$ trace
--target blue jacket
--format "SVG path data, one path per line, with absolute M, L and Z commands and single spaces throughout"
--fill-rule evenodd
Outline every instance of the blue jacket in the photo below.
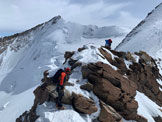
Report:
M 110 46 L 111 45 L 109 41 L 110 40 L 105 40 L 105 46 Z

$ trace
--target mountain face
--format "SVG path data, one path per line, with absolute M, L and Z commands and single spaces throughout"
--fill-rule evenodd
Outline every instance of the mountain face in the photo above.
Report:
M 24 112 L 21 116 L 16 119 L 16 122 L 59 122 L 116 122 L 127 122 L 127 120 L 135 121 L 140 122 L 160 122 L 162 119 L 162 114 L 161 110 L 162 102 L 162 92 L 158 83 L 158 80 L 162 80 L 162 76 L 160 75 L 158 67 L 153 58 L 144 52 L 129 53 L 119 52 L 113 50 L 109 50 L 104 47 L 99 48 L 94 45 L 90 44 L 91 45 L 85 45 L 81 48 L 76 51 L 70 52 L 66 52 L 64 56 L 66 60 L 65 65 L 71 67 L 72 71 L 68 81 L 65 85 L 64 96 L 62 101 L 67 108 L 64 110 L 57 110 L 55 106 L 56 98 L 57 95 L 53 91 L 56 87 L 56 85 L 52 83 L 50 77 L 44 71 L 44 77 L 42 80 L 42 84 L 35 89 L 34 92 L 35 97 L 33 105 L 29 111 Z
M 58 16 L 45 23 L 39 25 L 33 28 L 22 33 L 16 34 L 12 36 L 0 38 L 0 100 L 1 98 L 0 105 L 0 116 L 4 116 L 1 121 L 9 122 L 13 122 L 21 114 L 26 110 L 30 109 L 33 103 L 34 97 L 33 93 L 32 93 L 36 86 L 40 84 L 41 77 L 43 72 L 48 69 L 52 72 L 61 67 L 65 66 L 61 64 L 64 62 L 64 52 L 68 50 L 69 51 L 76 50 L 81 45 L 86 44 L 93 43 L 100 46 L 105 44 L 104 40 L 110 37 L 114 39 L 113 48 L 117 45 L 120 40 L 126 35 L 126 31 L 114 26 L 106 27 L 100 27 L 89 25 L 90 26 L 85 26 L 74 23 L 64 21 L 60 16 Z M 7 117 L 8 113 L 12 116 Z
M 154 57 L 161 58 L 162 58 L 162 3 L 156 7 L 153 11 L 149 13 L 147 17 L 132 30 L 123 40 L 117 47 L 116 50 L 121 51 L 128 51 L 132 52 L 139 51 L 141 50 L 146 52 L 152 56 Z
M 48 61 L 49 63 L 51 59 L 53 64 L 54 65 L 58 65 L 56 64 L 60 62 L 53 63 L 56 57 L 62 55 L 66 50 L 70 50 L 85 42 L 86 41 L 81 41 L 85 39 L 88 42 L 86 39 L 96 38 L 100 39 L 102 38 L 106 38 L 112 36 L 120 36 L 124 34 L 119 28 L 115 27 L 104 27 L 100 28 L 96 26 L 84 26 L 77 24 L 69 22 L 66 23 L 60 16 L 54 18 L 48 22 L 39 25 L 25 32 L 9 37 L 5 37 L 0 39 L 0 53 L 1 51 L 0 60 L 1 65 L 0 69 L 2 73 L 3 71 L 3 76 L 0 80 L 1 84 L 0 86 L 0 90 L 8 92 L 13 92 L 16 94 L 22 92 L 27 89 L 32 87 L 37 84 L 39 79 L 35 78 L 33 78 L 33 83 L 28 84 L 29 77 L 33 77 L 33 73 L 37 73 L 38 77 L 39 76 L 41 71 L 48 67 L 49 66 L 45 66 Z M 17 79 L 17 76 L 21 77 L 21 75 L 25 75 L 26 74 L 29 76 L 25 79 L 21 78 Z M 4 74 L 13 75 L 12 80 L 9 76 L 4 77 Z M 39 67 L 39 72 L 35 71 L 31 72 L 31 74 L 29 73 L 32 69 L 37 71 Z M 104 43 L 104 40 L 100 40 L 103 41 L 100 43 Z M 89 42 L 94 43 L 96 42 L 91 41 Z M 27 69 L 25 68 L 28 63 Z M 12 86 L 12 88 L 11 88 L 7 86 Z M 24 83 L 25 83 L 27 84 L 25 86 Z M 20 83 L 22 83 L 23 80 L 23 84 Z

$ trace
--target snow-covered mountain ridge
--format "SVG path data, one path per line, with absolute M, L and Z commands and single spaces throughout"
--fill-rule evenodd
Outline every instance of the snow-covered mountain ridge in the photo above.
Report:
M 109 122 L 122 121 L 126 122 L 125 118 L 129 120 L 134 120 L 142 122 L 153 122 L 157 120 L 161 121 L 162 113 L 160 110 L 161 109 L 162 101 L 161 97 L 162 93 L 160 90 L 160 85 L 156 82 L 161 82 L 162 78 L 160 74 L 156 64 L 154 60 L 144 52 L 134 53 L 136 54 L 130 53 L 117 52 L 112 50 L 110 51 L 103 47 L 99 48 L 99 49 L 93 45 L 88 45 L 81 48 L 74 52 L 67 52 L 70 54 L 65 53 L 65 58 L 68 58 L 65 66 L 70 66 L 72 69 L 72 73 L 70 77 L 69 82 L 74 85 L 65 86 L 65 98 L 63 101 L 67 109 L 59 112 L 55 107 L 55 101 L 54 97 L 51 98 L 49 94 L 46 90 L 42 90 L 47 88 L 48 84 L 51 85 L 52 82 L 46 81 L 34 91 L 35 96 L 34 105 L 30 111 L 25 113 L 17 119 L 17 122 L 28 121 L 35 122 L 44 122 L 49 121 L 53 122 L 58 121 L 65 122 L 84 122 L 99 121 Z M 94 111 L 94 105 L 96 105 L 98 112 Z M 91 104 L 87 102 L 87 99 L 92 99 Z M 51 76 L 54 73 L 50 71 Z M 144 80 L 147 80 L 147 82 L 143 83 Z M 73 93 L 78 94 L 73 96 Z M 78 97 L 82 95 L 82 98 Z
M 4 122 L 13 122 L 21 114 L 26 110 L 28 110 L 31 108 L 34 97 L 32 93 L 36 86 L 40 84 L 39 80 L 40 81 L 42 77 L 42 72 L 47 69 L 54 70 L 58 68 L 63 66 L 62 64 L 64 60 L 64 52 L 68 50 L 76 50 L 81 45 L 86 44 L 93 43 L 100 46 L 105 44 L 104 40 L 108 38 L 112 38 L 114 42 L 112 46 L 114 49 L 118 43 L 126 34 L 125 30 L 113 26 L 109 27 L 100 27 L 89 25 L 91 26 L 85 26 L 78 24 L 64 21 L 60 16 L 58 16 L 45 23 L 39 25 L 29 30 L 22 33 L 7 37 L 0 38 L 0 100 L 1 98 L 0 105 L 0 116 L 4 116 L 0 121 Z M 23 107 L 19 105 L 26 103 Z M 7 117 L 8 114 L 10 114 L 10 117 Z M 11 111 L 15 111 L 14 113 Z
M 136 26 L 123 40 L 117 47 L 116 50 L 124 51 L 128 51 L 133 52 L 142 50 L 146 52 L 155 58 L 162 58 L 162 52 L 161 54 L 162 46 L 162 3 L 156 7 L 153 11 L 149 13 L 147 17 Z
M 0 69 L 3 74 L 11 73 L 14 69 L 14 68 L 18 67 L 23 70 L 24 64 L 22 66 L 18 66 L 22 64 L 20 63 L 27 62 L 28 59 L 28 63 L 33 64 L 35 61 L 36 65 L 38 65 L 37 60 L 41 63 L 45 63 L 44 61 L 40 61 L 44 58 L 48 60 L 49 62 L 52 57 L 62 55 L 66 50 L 70 50 L 74 48 L 78 45 L 79 41 L 81 45 L 83 43 L 89 39 L 93 38 L 94 39 L 99 38 L 99 39 L 108 37 L 113 36 L 120 36 L 124 34 L 124 32 L 120 29 L 116 27 L 107 27 L 99 28 L 96 26 L 84 26 L 77 24 L 69 22 L 66 23 L 60 16 L 57 17 L 55 17 L 48 22 L 39 25 L 23 33 L 14 35 L 15 36 L 1 38 L 0 49 L 2 54 L 0 56 L 0 61 L 1 65 Z M 13 91 L 3 85 L 3 78 L 0 79 L 1 84 L 0 89 L 5 91 L 8 92 Z M 25 90 L 22 86 L 17 92 L 21 92 Z M 101 41 L 97 43 L 104 43 L 103 39 Z M 63 45 L 68 48 L 62 48 L 62 44 Z M 32 87 L 34 84 L 37 85 L 33 81 Z M 30 54 L 30 58 L 25 56 L 29 56 Z M 10 80 L 6 79 L 5 80 L 9 81 Z M 91 43 L 95 43 L 94 41 Z M 37 68 L 40 66 L 36 66 Z M 7 84 L 5 81 L 5 85 Z M 15 83 L 11 84 L 14 85 Z M 30 85 L 29 88 L 31 87 Z

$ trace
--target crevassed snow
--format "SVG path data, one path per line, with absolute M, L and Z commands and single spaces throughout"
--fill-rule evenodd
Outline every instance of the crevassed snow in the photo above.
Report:
M 162 112 L 161 113 L 160 109 L 162 110 L 162 107 L 158 106 L 156 103 L 151 100 L 146 96 L 144 94 L 137 91 L 136 93 L 137 93 L 135 97 L 135 99 L 138 103 L 138 107 L 139 106 L 137 110 L 139 115 L 141 115 L 145 117 L 146 119 L 147 117 L 148 122 L 155 122 L 153 118 L 154 117 L 161 116 L 162 118 Z

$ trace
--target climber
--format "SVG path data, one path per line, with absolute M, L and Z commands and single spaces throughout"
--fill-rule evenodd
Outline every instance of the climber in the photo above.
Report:
M 71 71 L 72 70 L 68 67 L 63 70 L 62 71 L 62 72 L 60 72 L 59 80 L 57 84 L 56 90 L 58 94 L 58 97 L 56 99 L 56 106 L 58 109 L 62 109 L 63 111 L 64 107 L 62 104 L 62 98 L 64 95 L 64 85 L 67 80 L 68 80 L 68 76 L 70 75 Z M 59 70 L 61 71 L 61 69 Z
M 111 39 L 107 39 L 109 40 L 105 40 L 105 46 L 107 49 L 111 49 L 111 45 L 112 41 Z

